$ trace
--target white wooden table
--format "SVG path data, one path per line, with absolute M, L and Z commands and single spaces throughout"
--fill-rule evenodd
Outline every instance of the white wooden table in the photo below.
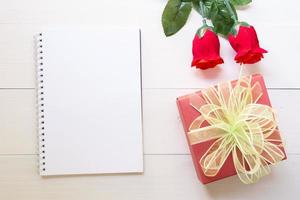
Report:
M 296 199 L 300 186 L 300 134 L 298 126 L 300 122 L 300 86 L 299 69 L 300 41 L 299 36 L 300 22 L 299 0 L 272 0 L 256 1 L 246 9 L 239 10 L 240 18 L 256 26 L 262 46 L 270 51 L 264 60 L 258 64 L 246 67 L 245 74 L 259 72 L 264 75 L 272 103 L 278 111 L 281 129 L 287 144 L 288 159 L 273 168 L 272 174 L 254 185 L 242 185 L 236 176 L 204 186 L 197 180 L 175 103 L 176 97 L 221 81 L 238 78 L 239 66 L 232 61 L 234 53 L 227 42 L 222 40 L 222 55 L 227 63 L 214 70 L 203 72 L 190 69 L 191 53 L 191 42 L 197 27 L 201 25 L 201 18 L 193 12 L 186 27 L 175 36 L 167 39 L 164 37 L 160 22 L 161 13 L 165 5 L 166 0 L 120 0 L 116 1 L 86 0 L 0 0 L 0 196 L 0 200 L 28 199 L 32 200 L 39 199 L 98 199 L 152 199 L 233 199 L 259 200 L 264 199 Z M 142 30 L 143 99 L 145 171 L 144 175 L 112 175 L 74 176 L 42 178 L 38 175 L 37 164 L 37 135 L 33 35 L 43 27 L 57 25 L 128 26 L 139 26 Z

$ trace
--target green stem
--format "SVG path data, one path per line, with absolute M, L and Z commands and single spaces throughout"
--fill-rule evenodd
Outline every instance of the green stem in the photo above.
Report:
M 232 17 L 235 22 L 239 22 L 238 21 L 237 17 L 236 17 L 234 12 L 229 2 L 229 0 L 224 0 L 224 2 L 227 8 L 231 14 Z
M 205 15 L 204 4 L 202 0 L 200 0 L 199 5 L 200 3 L 200 8 L 202 15 L 203 18 L 202 21 L 204 25 L 207 25 L 206 19 Z

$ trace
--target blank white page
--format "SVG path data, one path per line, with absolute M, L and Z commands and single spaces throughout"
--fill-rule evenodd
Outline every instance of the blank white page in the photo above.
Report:
M 40 152 L 40 175 L 46 175 L 116 173 L 136 173 L 143 172 L 142 120 L 141 105 L 140 33 L 139 29 L 117 29 L 87 30 L 50 30 L 43 32 L 38 38 L 38 83 Z

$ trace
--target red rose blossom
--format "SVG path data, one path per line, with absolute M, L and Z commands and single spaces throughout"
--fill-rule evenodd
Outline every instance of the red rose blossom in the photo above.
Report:
M 267 53 L 267 51 L 263 49 L 259 46 L 259 43 L 256 32 L 253 26 L 248 26 L 250 27 L 244 26 L 240 26 L 239 29 L 238 33 L 235 37 L 233 34 L 230 34 L 228 38 L 230 43 L 232 47 L 237 53 L 235 57 L 235 61 L 238 63 L 245 64 L 251 64 L 255 63 L 259 61 L 263 58 L 263 53 Z
M 194 66 L 198 69 L 202 69 L 204 70 L 210 68 L 212 68 L 219 64 L 224 63 L 223 59 L 221 58 L 219 54 L 220 50 L 220 44 L 218 36 L 212 31 L 208 29 L 207 29 L 204 34 L 201 38 L 196 34 L 193 41 L 193 57 L 192 66 Z

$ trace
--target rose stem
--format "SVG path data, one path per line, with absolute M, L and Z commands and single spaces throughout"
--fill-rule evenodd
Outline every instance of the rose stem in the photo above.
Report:
M 205 14 L 203 1 L 201 0 L 200 3 L 200 9 L 202 14 L 203 20 L 202 18 L 203 25 L 207 26 L 206 18 Z
M 233 22 L 238 22 L 238 20 L 229 2 L 229 0 L 224 0 L 224 2 L 231 15 L 233 20 L 235 21 Z

